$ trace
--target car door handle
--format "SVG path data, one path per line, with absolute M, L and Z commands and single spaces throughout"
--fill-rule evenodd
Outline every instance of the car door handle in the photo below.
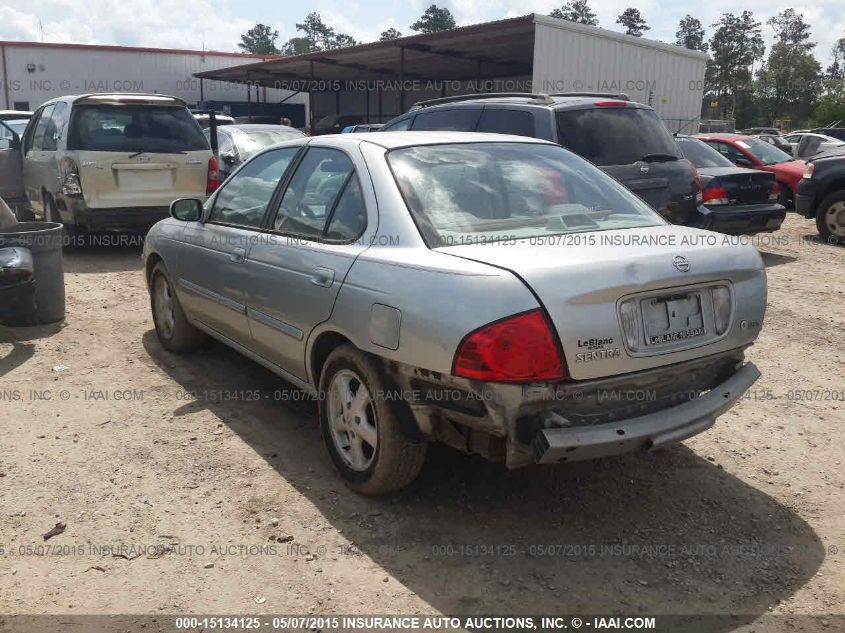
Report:
M 333 270 L 323 267 L 319 267 L 314 269 L 311 279 L 313 284 L 324 287 L 330 287 L 333 283 L 335 274 Z
M 230 253 L 229 258 L 231 262 L 238 263 L 243 263 L 246 257 L 246 253 L 245 249 L 241 248 L 236 248 Z

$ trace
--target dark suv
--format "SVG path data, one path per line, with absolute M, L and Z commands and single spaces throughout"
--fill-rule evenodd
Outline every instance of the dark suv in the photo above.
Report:
M 589 160 L 632 190 L 672 223 L 705 227 L 707 219 L 699 210 L 701 188 L 694 167 L 681 154 L 668 131 L 652 108 L 631 101 L 623 94 L 573 93 L 553 94 L 489 93 L 442 98 L 416 103 L 409 112 L 385 124 L 381 131 L 422 130 L 442 130 L 505 133 L 551 140 Z

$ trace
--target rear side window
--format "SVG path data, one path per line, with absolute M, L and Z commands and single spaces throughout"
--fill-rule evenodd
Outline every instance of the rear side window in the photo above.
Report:
M 462 109 L 441 110 L 422 112 L 416 116 L 411 129 L 415 131 L 475 131 L 480 116 L 481 110 L 476 108 L 460 108 Z
M 655 112 L 650 109 L 630 107 L 597 107 L 588 109 L 560 111 L 556 113 L 559 143 L 599 166 L 626 165 L 636 162 L 647 156 L 656 154 L 680 156 L 671 136 Z
M 484 132 L 506 134 L 510 134 L 522 136 L 534 137 L 535 133 L 533 116 L 528 112 L 519 110 L 497 109 L 485 108 L 482 113 L 477 129 L 478 132 Z
M 354 168 L 351 161 L 345 153 L 335 149 L 317 147 L 309 149 L 293 176 L 285 192 L 274 222 L 274 229 L 281 232 L 309 238 L 323 238 L 325 228 L 339 198 L 346 188 L 350 178 L 354 177 Z M 343 216 L 352 216 L 352 212 L 344 211 Z
M 205 150 L 209 147 L 200 127 L 192 115 L 184 108 L 133 105 L 125 106 L 82 105 L 73 108 L 68 137 L 68 150 L 161 153 L 172 153 Z
M 405 131 L 409 129 L 413 117 L 409 117 L 405 118 L 385 126 L 379 131 Z

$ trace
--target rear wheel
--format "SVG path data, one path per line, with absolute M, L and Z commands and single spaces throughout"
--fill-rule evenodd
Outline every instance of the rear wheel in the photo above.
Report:
M 366 495 L 382 495 L 397 491 L 413 482 L 423 467 L 427 446 L 425 440 L 409 438 L 403 430 L 389 399 L 379 395 L 385 393 L 385 382 L 378 367 L 368 355 L 348 343 L 339 347 L 330 354 L 321 373 L 319 412 L 322 433 L 331 458 L 342 477 L 353 490 Z
M 170 282 L 166 269 L 160 261 L 154 268 L 150 280 L 151 307 L 157 336 L 165 349 L 176 353 L 190 351 L 197 348 L 202 342 L 204 335 L 192 325 L 188 321 Z
M 72 224 L 65 224 L 62 220 L 55 202 L 53 198 L 48 194 L 44 194 L 44 207 L 45 221 L 49 222 L 62 224 L 64 228 L 66 238 L 72 238 L 76 232 L 76 227 Z M 65 243 L 67 247 L 67 240 Z
M 817 229 L 821 237 L 831 243 L 845 244 L 845 190 L 841 190 L 833 193 L 827 196 L 818 207 L 816 218 Z

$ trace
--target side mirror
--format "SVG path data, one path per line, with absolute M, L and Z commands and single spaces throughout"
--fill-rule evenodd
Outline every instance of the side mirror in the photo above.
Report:
M 181 198 L 174 201 L 170 204 L 170 215 L 177 220 L 188 222 L 195 222 L 200 220 L 202 216 L 203 204 L 199 199 L 193 198 Z
M 221 160 L 228 165 L 232 166 L 236 164 L 236 156 L 231 152 L 225 152 L 220 154 Z
M 740 167 L 746 167 L 748 168 L 753 167 L 753 163 L 749 160 L 744 158 L 740 158 L 735 161 L 735 164 Z
M 9 138 L 0 138 L 0 151 L 13 149 L 13 139 Z

